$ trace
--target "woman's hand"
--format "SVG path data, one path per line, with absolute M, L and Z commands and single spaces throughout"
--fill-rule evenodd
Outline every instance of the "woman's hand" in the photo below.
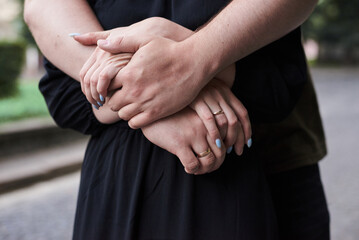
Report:
M 242 154 L 245 142 L 250 148 L 251 136 L 251 125 L 247 111 L 243 105 L 223 82 L 217 79 L 214 79 L 204 88 L 190 106 L 195 110 L 203 122 L 213 142 L 219 143 L 220 146 L 222 138 L 228 153 L 232 151 L 233 145 L 235 150 L 238 155 Z
M 133 55 L 129 53 L 114 54 L 108 53 L 97 47 L 83 67 L 80 73 L 81 78 L 81 87 L 83 92 L 86 96 L 87 100 L 97 109 L 100 107 L 102 107 L 105 101 L 111 81 L 118 73 L 123 67 L 127 65 Z M 115 86 L 116 88 L 120 88 L 122 86 Z
M 189 108 L 185 108 L 185 109 L 173 115 L 155 122 L 143 128 L 142 131 L 148 140 L 154 144 L 176 155 L 180 160 L 184 167 L 186 172 L 192 174 L 203 174 L 211 172 L 219 168 L 224 161 L 226 150 L 224 146 L 219 149 L 211 138 L 201 120 L 193 110 Z

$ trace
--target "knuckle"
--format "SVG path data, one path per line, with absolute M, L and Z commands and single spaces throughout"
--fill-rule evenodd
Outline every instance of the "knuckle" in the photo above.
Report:
M 104 80 L 105 80 L 109 77 L 108 73 L 103 71 L 103 73 L 102 71 L 99 75 L 99 79 Z
M 208 134 L 211 136 L 214 136 L 219 137 L 216 135 L 219 135 L 219 133 L 218 129 L 214 128 L 212 128 L 208 130 Z
M 190 162 L 189 162 L 185 164 L 184 165 L 184 166 L 188 172 L 192 173 L 196 172 L 199 167 L 199 163 L 196 161 L 192 161 Z
M 98 81 L 98 79 L 94 77 L 91 77 L 90 80 L 89 79 L 91 85 L 96 86 Z
M 90 79 L 86 77 L 85 77 L 83 82 L 84 82 L 85 87 L 89 87 L 90 85 Z
M 103 96 L 105 97 L 106 88 L 103 86 L 97 86 L 96 91 L 97 89 L 97 93 L 98 92 Z
M 213 114 L 205 112 L 203 116 L 205 121 L 213 121 L 214 119 L 214 118 Z
M 133 88 L 132 87 L 130 94 L 131 97 L 136 98 L 140 97 L 142 94 L 142 88 L 138 86 L 137 86 Z
M 205 160 L 203 164 L 204 168 L 208 170 L 212 169 L 215 165 L 216 161 L 216 158 L 213 153 L 212 153 L 208 155 Z
M 83 70 L 81 70 L 79 74 L 80 79 L 83 80 L 85 77 L 86 72 Z
M 230 117 L 232 118 L 228 118 L 228 126 L 231 127 L 236 127 L 238 123 L 238 119 L 235 117 Z
M 129 115 L 125 112 L 123 111 L 119 111 L 118 114 L 119 117 L 124 120 L 128 121 L 130 119 Z
M 220 117 L 217 119 L 217 123 L 220 128 L 226 127 L 228 123 L 226 118 L 224 117 Z
M 244 118 L 248 119 L 246 118 L 249 118 L 248 112 L 246 108 L 243 108 L 242 112 L 241 110 L 241 114 Z
M 108 105 L 112 111 L 117 112 L 119 109 L 116 103 L 111 99 L 108 101 Z
M 141 127 L 140 126 L 137 122 L 133 121 L 129 121 L 128 123 L 129 127 L 133 129 L 137 129 Z

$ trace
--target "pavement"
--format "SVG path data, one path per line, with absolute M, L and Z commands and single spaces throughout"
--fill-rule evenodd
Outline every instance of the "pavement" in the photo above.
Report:
M 0 158 L 0 193 L 2 181 L 4 187 L 5 180 L 12 182 L 21 182 L 21 175 L 25 179 L 35 179 L 30 187 L 20 184 L 12 188 L 11 192 L 5 189 L 0 196 L 0 240 L 33 240 L 50 239 L 57 240 L 70 239 L 72 230 L 79 179 L 79 173 L 76 169 L 80 166 L 87 139 L 66 141 L 44 149 L 38 149 L 33 153 L 28 152 L 6 157 L 7 161 Z M 359 145 L 357 140 L 359 132 L 359 102 L 358 98 L 359 88 L 359 69 L 351 68 L 315 68 L 311 70 L 316 88 L 327 139 L 329 153 L 320 164 L 321 172 L 331 216 L 331 234 L 333 240 L 359 240 L 359 161 L 357 161 L 359 154 Z M 64 171 L 56 176 L 56 169 L 65 169 L 69 165 L 78 166 L 68 172 Z M 28 177 L 32 174 L 39 176 L 43 174 L 48 177 L 40 177 L 34 178 Z M 51 175 L 58 178 L 49 180 Z

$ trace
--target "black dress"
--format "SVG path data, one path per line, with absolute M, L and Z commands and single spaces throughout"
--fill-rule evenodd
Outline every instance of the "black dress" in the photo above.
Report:
M 130 129 L 125 121 L 109 125 L 100 124 L 93 115 L 91 107 L 82 93 L 79 84 L 45 60 L 46 74 L 40 82 L 40 89 L 46 100 L 51 114 L 59 126 L 74 129 L 83 133 L 92 135 L 87 148 L 83 164 L 74 229 L 73 239 L 237 239 L 276 239 L 276 222 L 272 204 L 260 160 L 254 158 L 250 150 L 246 149 L 240 158 L 233 153 L 227 156 L 221 168 L 213 173 L 199 176 L 185 174 L 183 167 L 177 157 L 149 142 L 139 130 Z M 300 44 L 300 32 L 298 28 L 286 37 L 260 50 L 237 63 L 236 81 L 232 91 L 245 103 L 253 121 L 275 121 L 281 119 L 289 113 L 300 93 L 300 87 L 306 80 L 301 64 L 303 56 Z M 163 16 L 191 29 L 195 29 L 204 23 L 228 1 L 183 0 L 115 1 L 88 1 L 105 29 L 128 25 L 151 16 Z M 241 81 L 242 77 L 251 77 L 254 81 Z M 294 46 L 292 51 L 287 51 L 288 46 Z M 284 62 L 277 62 L 283 57 L 287 57 Z M 252 95 L 247 92 L 256 88 Z M 294 65 L 288 69 L 287 64 Z M 279 53 L 272 54 L 274 50 Z

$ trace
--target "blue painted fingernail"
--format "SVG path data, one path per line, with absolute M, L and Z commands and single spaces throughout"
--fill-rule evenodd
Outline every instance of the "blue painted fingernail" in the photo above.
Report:
M 96 105 L 92 104 L 92 105 L 96 110 L 100 110 L 99 109 Z
M 80 36 L 82 34 L 78 33 L 70 33 L 69 36 L 71 37 Z
M 247 145 L 249 149 L 252 145 L 252 138 L 251 138 L 247 141 Z
M 104 102 L 104 98 L 100 93 L 99 97 L 101 102 Z
M 101 107 L 103 106 L 103 104 L 99 102 L 96 103 Z
M 216 141 L 215 141 L 218 148 L 221 148 L 221 140 L 220 139 L 216 139 Z
M 231 153 L 233 149 L 233 146 L 229 147 L 227 150 L 227 154 Z

